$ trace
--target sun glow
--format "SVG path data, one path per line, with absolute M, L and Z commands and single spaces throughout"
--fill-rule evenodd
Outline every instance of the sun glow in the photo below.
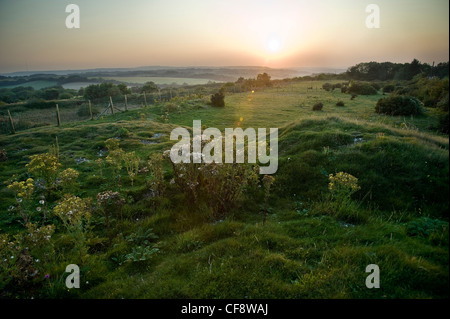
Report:
M 266 47 L 270 53 L 277 53 L 282 49 L 282 45 L 280 40 L 279 37 L 275 36 L 272 36 L 268 38 Z

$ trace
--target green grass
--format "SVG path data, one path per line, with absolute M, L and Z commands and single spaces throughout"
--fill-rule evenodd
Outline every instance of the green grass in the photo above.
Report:
M 350 97 L 337 91 L 307 90 L 310 86 L 321 88 L 322 82 L 288 84 L 284 87 L 227 95 L 225 108 L 215 108 L 207 105 L 207 99 L 179 102 L 180 112 L 171 110 L 167 124 L 161 120 L 167 104 L 159 104 L 91 121 L 64 123 L 61 128 L 51 125 L 0 136 L 0 144 L 7 152 L 8 160 L 1 163 L 0 178 L 3 182 L 15 174 L 22 180 L 29 177 L 25 167 L 30 155 L 46 152 L 58 137 L 63 168 L 73 167 L 80 172 L 78 196 L 95 198 L 97 193 L 113 188 L 111 172 L 105 168 L 103 180 L 94 162 L 105 149 L 104 141 L 119 134 L 124 127 L 130 135 L 121 137 L 120 145 L 126 152 L 135 151 L 145 161 L 150 154 L 169 149 L 174 142 L 168 138 L 172 129 L 179 126 L 192 127 L 192 121 L 200 119 L 204 125 L 221 129 L 229 127 L 279 127 L 279 166 L 269 203 L 267 224 L 262 224 L 260 196 L 246 193 L 236 210 L 222 221 L 208 220 L 208 207 L 189 208 L 176 186 L 170 186 L 164 198 L 149 197 L 144 175 L 138 175 L 133 188 L 124 173 L 121 191 L 127 199 L 123 212 L 124 220 L 116 220 L 110 243 L 101 216 L 95 214 L 93 236 L 89 244 L 89 257 L 83 263 L 72 255 L 70 238 L 59 229 L 54 239 L 55 261 L 44 270 L 51 274 L 50 282 L 29 291 L 27 296 L 74 298 L 398 298 L 449 298 L 448 203 L 449 137 L 435 133 L 434 126 L 437 120 L 433 110 L 428 110 L 424 116 L 410 118 L 382 116 L 374 112 L 376 101 L 383 95 Z M 354 203 L 342 211 L 328 198 L 328 174 L 344 171 L 358 177 L 361 190 L 353 195 Z M 158 237 L 159 253 L 144 261 L 119 265 L 117 261 L 131 251 L 132 245 L 124 237 L 150 227 Z M 0 230 L 11 234 L 23 231 L 18 219 L 6 209 L 16 203 L 11 193 L 1 184 L 0 191 Z M 82 289 L 68 291 L 64 287 L 63 273 L 66 265 L 75 261 L 82 266 Z M 367 289 L 365 266 L 373 263 L 379 265 L 381 289 Z M 322 112 L 313 112 L 312 106 L 319 101 L 325 105 Z M 339 99 L 345 102 L 344 108 L 334 106 Z M 170 171 L 166 171 L 166 181 L 171 179 Z M 89 161 L 76 164 L 81 157 Z

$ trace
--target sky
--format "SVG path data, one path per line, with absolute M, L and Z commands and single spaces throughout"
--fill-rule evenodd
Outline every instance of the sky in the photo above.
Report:
M 325 67 L 346 68 L 361 62 L 377 61 L 410 62 L 415 58 L 424 63 L 449 61 L 449 0 L 441 0 L 227 0 L 70 0 L 0 0 L 0 73 L 41 70 L 67 70 L 110 67 L 134 67 L 155 65 L 172 66 L 265 66 L 279 68 L 302 67 Z M 80 7 L 80 28 L 67 29 L 66 24 L 66 6 L 72 3 Z M 366 11 L 366 6 L 372 3 L 377 4 L 380 9 L 380 28 L 366 28 L 366 18 L 370 15 Z

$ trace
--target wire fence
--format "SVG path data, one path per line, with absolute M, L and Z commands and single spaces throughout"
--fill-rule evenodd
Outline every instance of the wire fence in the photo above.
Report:
M 78 99 L 54 101 L 50 101 L 34 105 L 31 103 L 19 103 L 1 106 L 0 109 L 0 134 L 8 134 L 36 127 L 52 125 L 61 125 L 65 123 L 84 121 L 110 115 L 114 113 L 126 111 L 154 105 L 161 102 L 167 102 L 177 98 L 182 98 L 192 96 L 197 97 L 210 94 L 209 90 L 196 93 L 191 90 L 169 89 L 161 92 L 123 95 L 108 97 L 92 100 Z

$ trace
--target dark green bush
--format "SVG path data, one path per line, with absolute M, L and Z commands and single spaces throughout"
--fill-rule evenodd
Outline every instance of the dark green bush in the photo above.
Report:
M 326 91 L 332 91 L 334 90 L 334 86 L 330 83 L 326 83 L 322 85 L 322 88 Z
M 396 96 L 392 96 L 378 100 L 375 108 L 375 112 L 380 114 L 393 115 L 419 115 L 423 113 L 422 103 L 420 101 L 413 97 L 398 95 L 394 95 Z
M 411 95 L 410 92 L 410 88 L 406 87 L 403 87 L 399 86 L 401 87 L 396 87 L 394 91 L 393 92 L 394 94 L 399 95 Z
M 391 93 L 395 90 L 395 86 L 391 84 L 384 86 L 383 89 L 383 93 Z
M 211 96 L 211 105 L 217 107 L 224 107 L 225 105 L 224 99 L 225 97 L 222 91 L 219 91 Z
M 60 96 L 57 98 L 62 99 L 70 99 L 74 96 L 73 95 L 67 92 L 65 92 L 58 95 Z
M 321 111 L 323 108 L 323 103 L 320 102 L 315 104 L 314 105 L 312 109 L 314 111 Z
M 369 84 L 377 91 L 381 89 L 381 85 L 379 83 L 373 82 Z
M 377 94 L 377 90 L 371 85 L 367 83 L 357 82 L 354 83 L 353 82 L 347 90 L 347 92 L 351 94 L 366 95 L 373 95 Z

